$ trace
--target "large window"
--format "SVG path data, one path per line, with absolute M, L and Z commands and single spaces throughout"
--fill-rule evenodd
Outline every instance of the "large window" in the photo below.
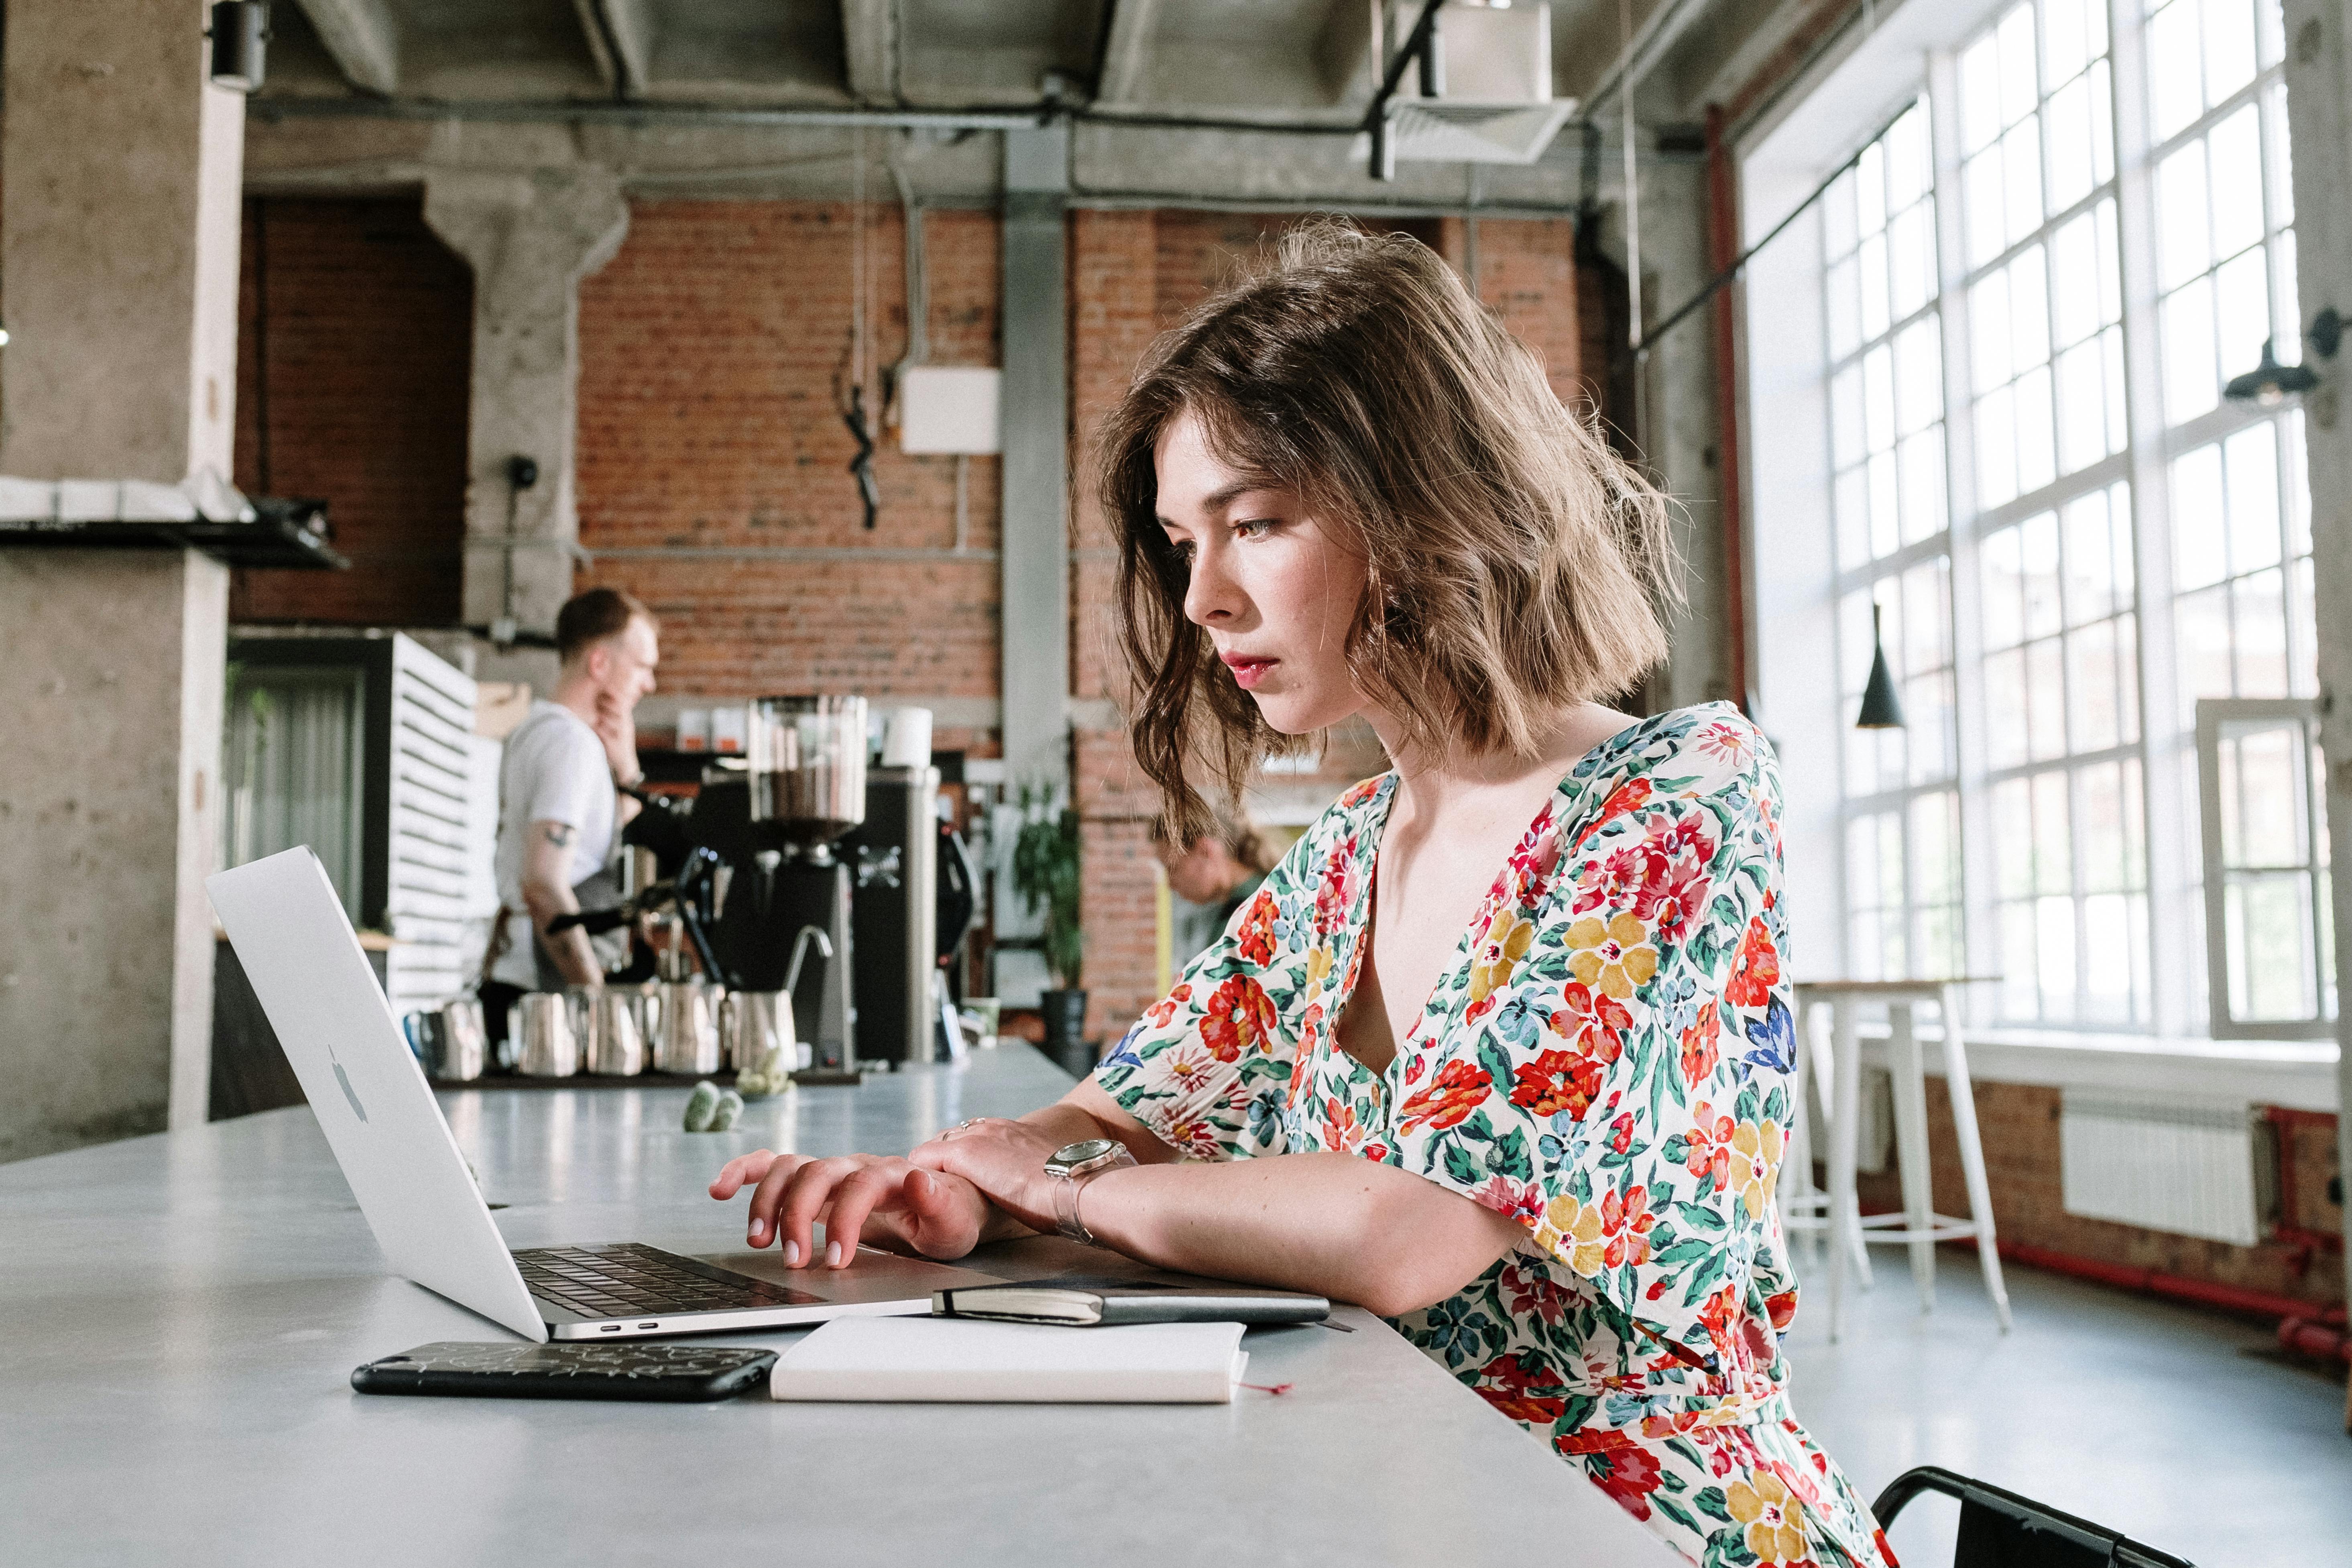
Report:
M 1825 198 L 1822 236 L 1843 696 L 1851 714 L 1879 643 L 1903 689 L 1906 730 L 1843 732 L 1848 969 L 1858 976 L 1999 972 L 2001 1020 L 2064 1026 L 2203 1028 L 2206 1010 L 2197 704 L 2200 699 L 2291 699 L 2315 691 L 2311 574 L 2298 412 L 2223 401 L 2222 382 L 2253 365 L 2267 338 L 2292 362 L 2299 343 L 2277 0 L 2025 0 L 2002 10 L 1928 72 L 1935 86 L 1870 143 Z M 2325 973 L 2325 908 L 2313 908 L 2309 825 L 2274 878 L 2280 911 L 2264 914 L 2252 874 L 2231 881 L 2216 974 L 2307 977 L 2266 994 L 2232 977 L 2231 1008 L 2290 1021 L 2334 1008 L 2312 977 Z M 2244 838 L 2237 799 L 2313 800 L 2308 746 L 2231 744 L 2232 844 Z

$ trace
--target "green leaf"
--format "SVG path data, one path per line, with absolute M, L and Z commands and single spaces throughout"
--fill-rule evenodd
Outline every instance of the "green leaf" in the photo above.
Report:
M 1675 1205 L 1675 1214 L 1693 1230 L 1714 1236 L 1721 1236 L 1728 1230 L 1728 1222 L 1713 1209 L 1695 1203 L 1683 1203 Z
M 1728 1510 L 1724 1489 L 1709 1485 L 1694 1495 L 1691 1500 L 1701 1510 L 1724 1523 L 1735 1522 Z
M 1484 1167 L 1462 1143 L 1449 1140 L 1445 1146 L 1444 1163 L 1447 1176 L 1465 1187 L 1482 1185 L 1486 1176 Z

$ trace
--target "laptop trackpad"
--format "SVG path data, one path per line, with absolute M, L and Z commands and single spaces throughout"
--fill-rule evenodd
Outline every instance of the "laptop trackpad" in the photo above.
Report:
M 830 1301 L 848 1303 L 929 1298 L 933 1291 L 1001 1283 L 1004 1276 L 864 1247 L 847 1269 L 785 1268 L 777 1248 L 756 1251 L 702 1252 L 693 1255 L 710 1264 L 797 1290 L 812 1292 Z

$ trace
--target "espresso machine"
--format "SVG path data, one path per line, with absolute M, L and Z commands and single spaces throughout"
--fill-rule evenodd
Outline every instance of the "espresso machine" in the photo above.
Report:
M 813 980 L 803 980 L 792 1004 L 813 1047 L 811 1066 L 794 1076 L 800 1083 L 856 1083 L 863 1078 L 858 1069 L 850 865 L 835 850 L 836 842 L 857 829 L 866 817 L 867 705 L 861 697 L 812 695 L 763 698 L 747 704 L 745 847 L 749 864 L 737 863 L 720 921 L 731 938 L 722 956 L 747 991 L 782 990 L 803 932 L 814 927 L 824 963 Z

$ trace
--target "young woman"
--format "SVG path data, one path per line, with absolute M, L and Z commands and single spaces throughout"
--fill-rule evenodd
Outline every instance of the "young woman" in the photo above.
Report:
M 1057 1228 L 1165 1268 L 1307 1289 L 1369 1306 L 1698 1563 L 1880 1563 L 1884 1549 L 1868 1511 L 1790 1415 L 1778 1342 L 1795 1297 L 1771 1197 L 1791 1102 L 1777 769 L 1759 732 L 1727 704 L 1636 720 L 1601 705 L 1664 655 L 1656 604 L 1673 574 L 1660 500 L 1557 399 L 1538 365 L 1417 242 L 1323 225 L 1291 235 L 1272 268 L 1214 300 L 1155 347 L 1104 436 L 1102 492 L 1122 537 L 1122 634 L 1139 691 L 1134 741 L 1180 841 L 1209 824 L 1196 778 L 1233 795 L 1259 757 L 1358 713 L 1371 722 L 1395 767 L 1344 795 L 1088 1079 L 1041 1111 L 955 1127 L 906 1158 L 751 1155 L 730 1163 L 710 1189 L 722 1200 L 754 1182 L 748 1237 L 809 1263 L 812 1223 L 826 1220 L 828 1266 L 861 1234 L 949 1258 L 992 1237 Z

